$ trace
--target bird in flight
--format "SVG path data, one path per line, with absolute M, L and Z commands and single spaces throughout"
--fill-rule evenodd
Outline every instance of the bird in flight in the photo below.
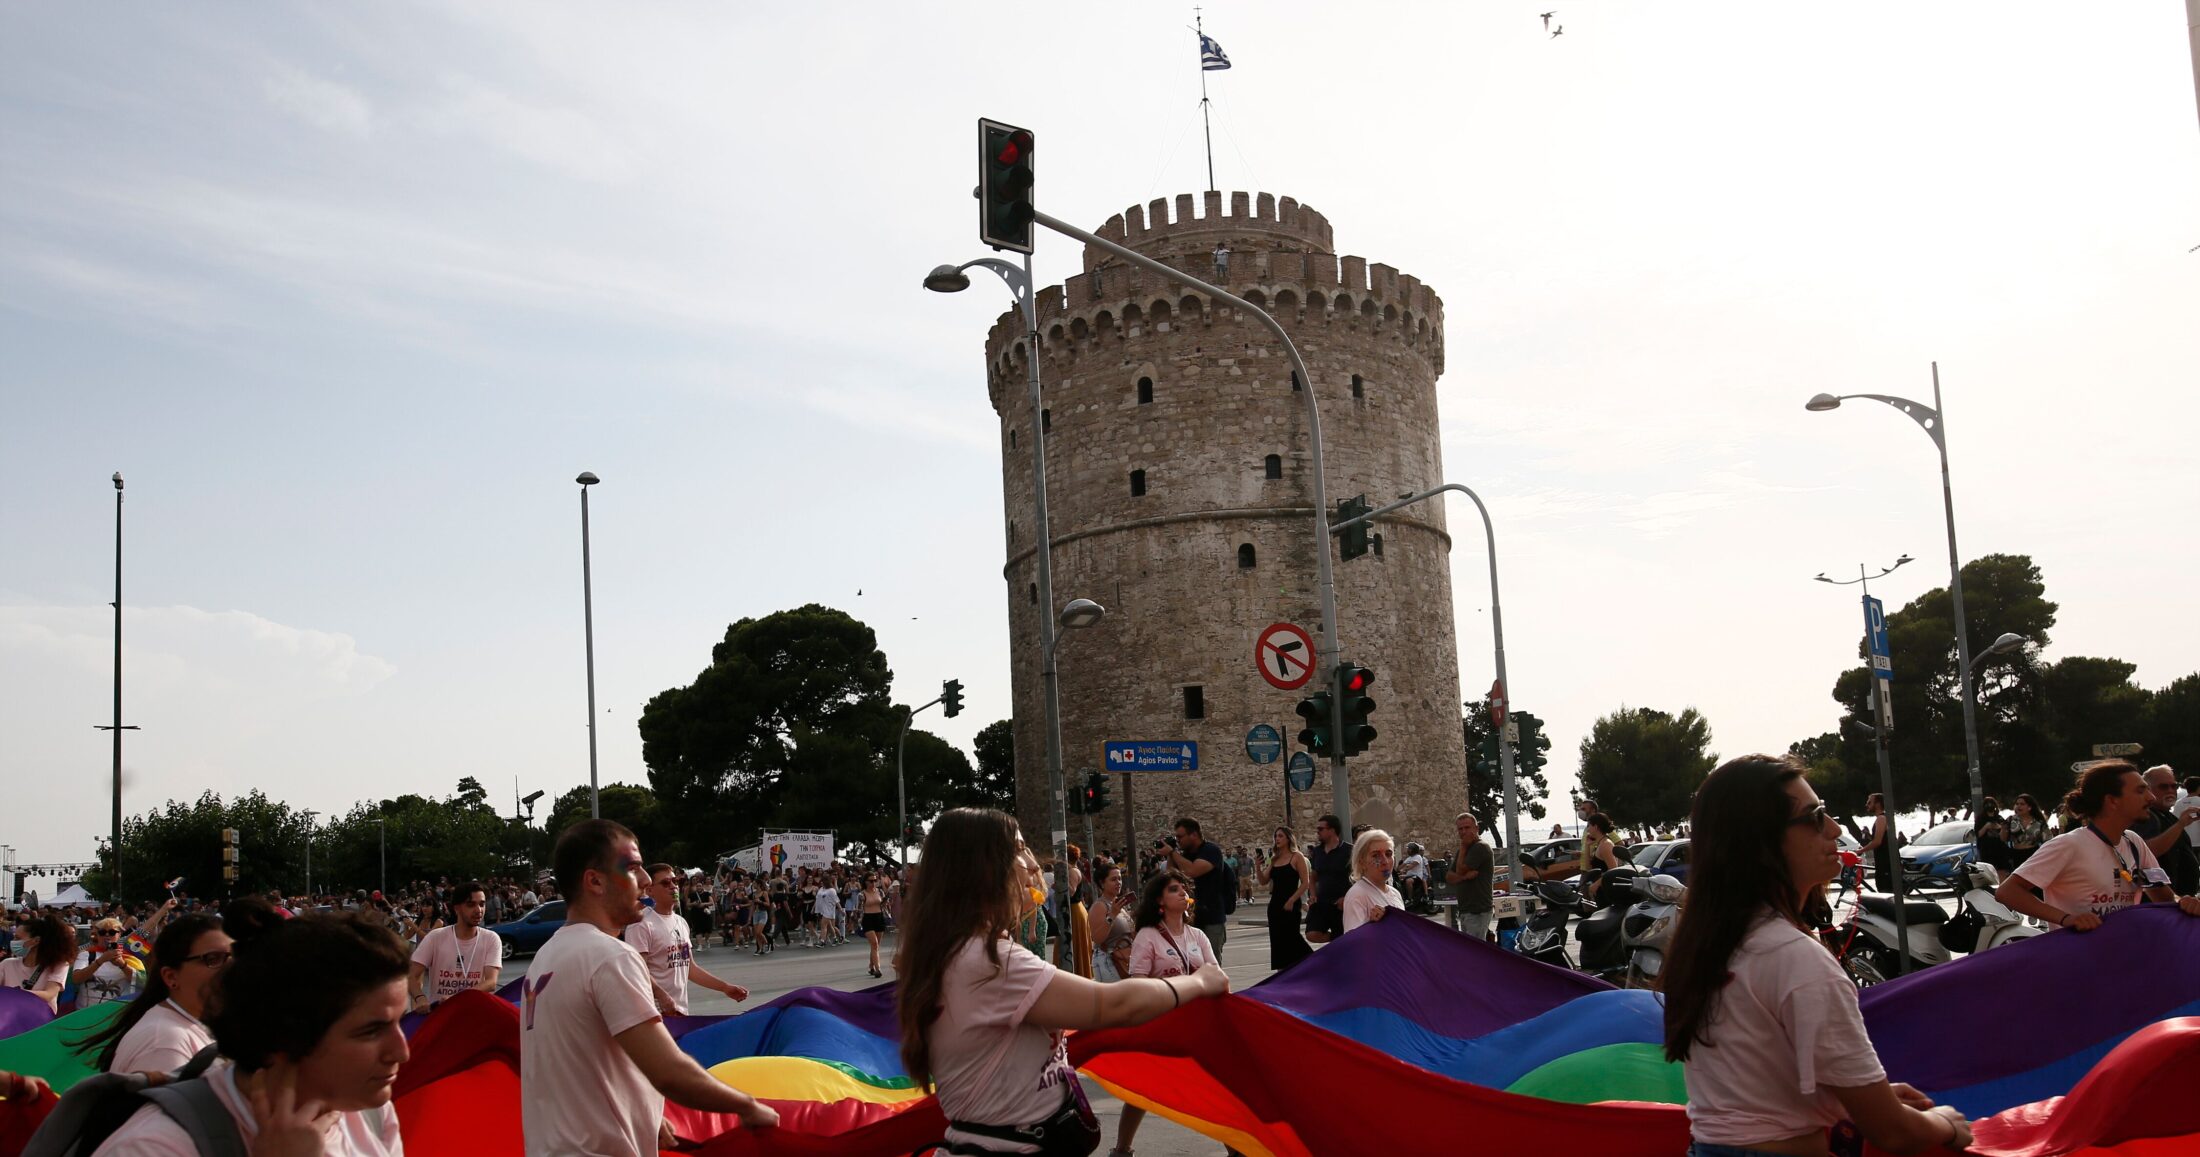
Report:
M 1551 37 L 1555 38 L 1563 34 L 1563 26 L 1562 24 L 1551 30 Z
M 1548 31 L 1551 27 L 1550 20 L 1556 14 L 1555 10 L 1540 14 L 1545 30 Z

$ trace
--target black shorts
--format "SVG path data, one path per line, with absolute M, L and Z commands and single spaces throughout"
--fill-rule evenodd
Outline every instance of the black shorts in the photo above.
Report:
M 885 913 L 881 912 L 861 914 L 861 930 L 865 933 L 883 933 L 887 930 Z
M 1326 933 L 1332 936 L 1340 936 L 1344 933 L 1341 906 L 1337 903 L 1315 900 L 1308 905 L 1305 931 L 1309 933 Z

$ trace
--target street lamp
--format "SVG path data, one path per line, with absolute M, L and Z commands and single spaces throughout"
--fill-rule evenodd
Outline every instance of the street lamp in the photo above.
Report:
M 1975 695 L 1969 673 L 1973 662 L 1967 635 L 1960 560 L 1958 553 L 1941 394 L 1936 361 L 1932 363 L 1934 405 L 1930 407 L 1905 398 L 1879 394 L 1834 395 L 1820 392 L 1806 403 L 1806 409 L 1815 413 L 1837 409 L 1847 398 L 1865 398 L 1888 404 L 1916 421 L 1934 443 L 1939 454 L 1951 580 L 1951 594 L 1959 669 L 1963 673 L 1961 698 L 1965 731 L 1967 766 L 1973 817 L 1982 813 L 1984 796 L 1976 721 Z
M 1084 629 L 1098 624 L 1105 615 L 1105 607 L 1092 600 L 1078 597 L 1065 604 L 1057 616 L 1057 625 L 1068 630 Z M 1124 805 L 1126 837 L 1134 845 L 1135 839 L 1132 816 L 1132 798 L 1126 777 Z M 1092 815 L 1088 812 L 1084 813 L 1088 852 L 1095 841 Z M 1050 648 L 1047 658 L 1047 667 L 1050 672 L 1055 669 L 1055 650 Z M 1058 648 L 1061 637 L 1058 633 L 1053 640 L 1053 648 Z
M 112 683 L 113 717 L 111 725 L 94 725 L 95 729 L 111 731 L 112 735 L 112 824 L 109 848 L 112 877 L 110 881 L 110 899 L 119 903 L 122 898 L 122 731 L 140 729 L 122 722 L 122 562 L 123 528 L 122 517 L 124 478 L 117 470 L 111 477 L 116 499 L 115 535 L 115 570 L 113 679 Z
M 386 819 L 382 817 L 376 817 L 374 821 L 378 826 L 378 843 L 379 857 L 378 890 L 387 896 L 386 867 Z
M 1885 852 L 1891 864 L 1897 934 L 1897 974 L 1908 974 L 1910 962 L 1904 875 L 1898 849 L 1894 848 L 1896 808 L 1888 746 L 1891 740 L 1891 705 L 1884 700 L 1887 680 L 1881 678 L 1875 668 L 1869 672 L 1874 715 L 1880 726 L 1855 725 L 1855 730 L 1869 736 L 1874 744 L 1880 776 L 1882 798 L 1889 829 Z M 1814 580 L 1834 585 L 1861 585 L 1863 598 L 1869 600 L 1868 581 L 1890 574 L 1914 559 L 1905 554 L 1876 574 L 1865 574 L 1866 567 L 1859 563 L 1859 578 L 1855 580 L 1834 580 L 1821 571 Z
M 310 905 L 313 896 L 311 872 L 311 855 L 314 831 L 313 822 L 319 813 L 313 810 L 307 810 L 300 813 L 307 823 L 305 867 L 306 873 L 306 895 Z
M 584 582 L 584 631 L 586 662 L 588 727 L 590 776 L 590 818 L 600 818 L 600 801 L 598 781 L 593 661 L 592 590 L 590 555 L 588 489 L 601 481 L 595 473 L 584 471 L 575 478 L 581 489 L 581 514 Z
M 969 287 L 968 267 L 983 267 L 1000 277 L 1008 287 L 1025 322 L 1035 517 L 1035 572 L 1038 605 L 1052 609 L 1051 539 L 1046 487 L 1044 406 L 1040 366 L 1040 336 L 1028 253 L 1021 268 L 998 258 L 978 258 L 960 265 L 938 265 L 924 278 L 925 289 L 943 293 L 959 292 Z M 1067 810 L 1062 766 L 1058 691 L 1054 659 L 1055 618 L 1043 615 L 1039 621 L 1043 668 L 1042 674 L 1046 763 L 1050 796 L 1048 817 L 1055 860 L 1056 912 L 1067 914 Z M 1068 938 L 1063 936 L 1057 958 L 1066 965 Z

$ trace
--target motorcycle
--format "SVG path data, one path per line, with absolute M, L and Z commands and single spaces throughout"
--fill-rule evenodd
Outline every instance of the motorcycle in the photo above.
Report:
M 1542 881 L 1534 884 L 1528 891 L 1539 907 L 1523 922 L 1513 943 L 1514 950 L 1540 962 L 1570 969 L 1575 965 L 1565 948 L 1567 922 L 1583 908 L 1583 899 L 1576 888 L 1567 881 Z
M 1594 877 L 1596 882 L 1594 907 L 1582 919 L 1576 933 L 1580 948 L 1580 970 L 1609 980 L 1623 976 L 1628 971 L 1629 953 L 1625 940 L 1626 902 L 1634 897 L 1634 886 L 1641 873 L 1632 867 L 1622 866 L 1605 871 Z
M 1936 902 L 1906 901 L 1911 971 L 1950 961 L 1956 953 L 1974 953 L 2044 933 L 1994 897 L 2001 880 L 1998 871 L 1987 863 L 1971 862 L 1961 868 L 1963 892 L 1954 918 Z M 1852 914 L 1853 929 L 1845 963 L 1861 985 L 1875 983 L 1901 974 L 1894 896 L 1859 892 Z

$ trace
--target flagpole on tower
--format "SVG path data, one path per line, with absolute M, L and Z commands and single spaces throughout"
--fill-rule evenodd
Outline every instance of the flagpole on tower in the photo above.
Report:
M 1205 74 L 1208 69 L 1205 48 L 1207 42 L 1204 36 L 1201 9 L 1195 6 L 1195 30 L 1200 37 L 1202 48 L 1202 60 L 1200 74 L 1202 92 L 1201 107 L 1203 123 L 1203 134 L 1205 139 L 1207 168 L 1209 179 L 1208 192 L 1217 191 L 1213 167 L 1211 129 L 1209 107 L 1210 103 L 1205 82 Z

